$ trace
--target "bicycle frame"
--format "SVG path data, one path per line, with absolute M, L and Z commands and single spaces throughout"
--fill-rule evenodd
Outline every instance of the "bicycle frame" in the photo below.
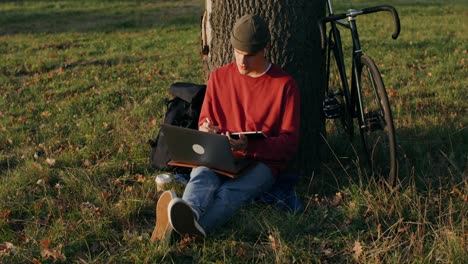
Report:
M 395 25 L 395 31 L 392 36 L 393 40 L 398 37 L 400 30 L 399 17 L 393 7 L 387 6 L 381 6 L 360 10 L 352 9 L 348 10 L 346 14 L 342 14 L 335 17 L 332 9 L 331 0 L 327 0 L 327 5 L 329 14 L 328 18 L 331 26 L 328 39 L 332 41 L 328 45 L 327 63 L 330 68 L 330 52 L 334 52 L 335 57 L 339 70 L 342 85 L 344 89 L 344 96 L 351 118 L 357 118 L 357 113 L 360 114 L 359 119 L 361 121 L 365 120 L 362 99 L 360 83 L 359 77 L 361 76 L 362 67 L 361 62 L 362 51 L 356 22 L 356 16 L 363 14 L 381 11 L 390 11 L 394 17 Z M 351 80 L 351 88 L 349 87 L 341 40 L 340 32 L 338 26 L 345 28 L 350 31 L 352 41 Z M 347 22 L 341 19 L 347 18 Z M 364 126 L 364 123 L 360 122 L 361 126 Z M 327 71 L 329 75 L 329 67 Z M 376 89 L 374 84 L 373 83 L 374 89 Z
M 349 108 L 348 110 L 352 118 L 356 118 L 357 108 L 359 105 L 362 120 L 364 120 L 363 107 L 361 101 L 361 96 L 358 77 L 362 68 L 360 58 L 363 53 L 362 51 L 356 24 L 355 17 L 350 15 L 347 22 L 341 20 L 331 21 L 330 35 L 329 39 L 333 39 L 333 43 L 330 43 L 330 48 L 328 52 L 334 52 L 335 58 L 336 58 L 341 80 L 344 90 L 344 97 Z M 352 55 L 351 83 L 351 88 L 349 87 L 347 74 L 346 71 L 346 66 L 344 62 L 344 56 L 342 47 L 340 31 L 338 26 L 345 28 L 350 31 L 353 42 Z M 331 5 L 330 0 L 327 0 L 328 6 L 329 14 L 333 16 L 333 11 Z M 351 14 L 356 10 L 349 10 L 348 12 Z M 357 105 L 356 99 L 358 99 L 359 104 Z M 330 58 L 330 54 L 328 54 L 328 61 Z

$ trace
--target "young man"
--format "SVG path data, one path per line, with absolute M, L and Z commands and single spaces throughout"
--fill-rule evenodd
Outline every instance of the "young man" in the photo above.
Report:
M 285 169 L 289 160 L 294 156 L 299 144 L 299 130 L 300 110 L 299 92 L 297 84 L 292 77 L 275 65 L 271 64 L 265 57 L 270 47 L 270 34 L 266 23 L 257 15 L 248 15 L 242 17 L 237 21 L 231 34 L 231 43 L 234 49 L 235 61 L 212 72 L 207 85 L 207 89 L 199 121 L 199 130 L 211 133 L 221 133 L 228 137 L 234 154 L 253 158 L 258 162 L 242 175 L 234 179 L 218 174 L 206 167 L 193 168 L 182 198 L 177 198 L 174 193 L 169 191 L 162 194 L 157 205 L 157 223 L 152 237 L 153 241 L 167 238 L 173 228 L 178 234 L 203 237 L 209 232 L 227 222 L 237 210 L 270 188 L 281 171 Z M 263 131 L 268 137 L 261 139 L 249 139 L 242 135 L 237 139 L 231 138 L 231 133 L 241 131 Z

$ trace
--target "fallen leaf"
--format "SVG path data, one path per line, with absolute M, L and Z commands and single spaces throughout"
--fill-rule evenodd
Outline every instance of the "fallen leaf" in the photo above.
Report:
M 125 184 L 121 181 L 123 180 L 117 179 L 115 181 L 114 179 L 114 183 L 113 181 L 114 185 L 119 186 L 121 186 Z
M 45 111 L 40 114 L 42 118 L 43 117 L 47 117 L 51 116 L 51 113 L 49 111 Z
M 29 238 L 25 235 L 22 233 L 17 233 L 18 237 L 23 241 L 25 242 L 29 242 Z
M 322 252 L 325 256 L 329 257 L 333 256 L 333 250 L 330 248 L 325 248 L 327 249 L 323 249 Z
M 464 202 L 468 202 L 468 195 L 463 194 L 457 187 L 453 187 L 451 193 L 452 194 L 454 194 L 461 198 Z
M 45 259 L 51 258 L 54 261 L 65 261 L 66 258 L 65 257 L 63 254 L 53 249 L 54 250 L 47 249 L 43 249 L 41 252 L 41 257 Z
M 124 146 L 125 145 L 121 144 L 118 150 L 118 153 L 123 153 L 124 151 Z
M 275 237 L 271 235 L 270 234 L 268 238 L 271 244 L 271 248 L 274 250 L 277 250 L 279 247 L 279 243 Z
M 179 245 L 180 246 L 185 246 L 193 243 L 194 241 L 195 243 L 195 237 L 193 237 L 187 234 L 185 234 L 183 238 L 183 239 L 180 240 Z
M 91 167 L 92 164 L 91 163 L 88 159 L 85 159 L 83 162 L 83 166 L 88 168 Z
M 22 123 L 25 123 L 23 122 L 27 121 L 27 119 L 24 115 L 20 115 L 22 116 L 19 116 L 17 120 Z
M 399 94 L 398 93 L 396 90 L 389 88 L 387 90 L 388 97 L 391 99 L 398 97 Z
M 106 200 L 112 195 L 108 192 L 106 191 L 103 191 L 102 194 L 103 199 Z
M 337 192 L 333 198 L 333 200 L 332 200 L 330 205 L 334 207 L 339 205 L 340 204 L 342 200 L 342 196 L 341 192 Z
M 399 233 L 403 233 L 409 230 L 410 229 L 408 225 L 401 227 L 398 228 L 397 232 Z
M 100 215 L 102 211 L 103 210 L 99 207 L 95 205 L 94 204 L 87 201 L 88 202 L 84 202 L 81 204 L 81 208 L 83 209 L 87 209 L 97 214 L 98 215 Z
M 56 160 L 51 158 L 47 158 L 46 161 L 47 164 L 51 166 L 55 165 L 56 161 Z
M 140 174 L 136 174 L 134 177 L 136 181 L 140 183 L 144 183 L 146 180 L 146 178 L 144 176 Z
M 236 256 L 240 257 L 245 256 L 246 252 L 247 251 L 243 248 L 241 247 L 237 250 L 236 255 Z
M 6 242 L 1 245 L 0 246 L 0 256 L 14 254 L 14 246 L 13 244 L 9 242 Z
M 11 214 L 11 210 L 3 210 L 1 211 L 0 212 L 0 219 L 4 219 L 7 223 L 8 222 L 10 214 Z
M 353 256 L 356 261 L 358 261 L 363 252 L 361 244 L 359 241 L 355 241 L 353 249 L 354 254 Z
M 48 239 L 44 239 L 40 240 L 41 247 L 42 246 L 44 249 L 48 249 L 50 245 L 50 240 Z

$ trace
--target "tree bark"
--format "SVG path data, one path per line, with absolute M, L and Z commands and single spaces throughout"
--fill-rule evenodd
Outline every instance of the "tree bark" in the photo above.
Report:
M 325 1 L 307 0 L 206 0 L 205 11 L 202 21 L 202 46 L 203 62 L 205 70 L 205 81 L 211 72 L 217 68 L 233 61 L 233 51 L 230 41 L 230 33 L 236 20 L 247 13 L 258 14 L 267 21 L 271 34 L 271 48 L 268 55 L 270 61 L 280 66 L 295 78 L 299 85 L 301 94 L 301 145 L 297 156 L 292 163 L 292 167 L 303 175 L 310 175 L 320 167 L 320 151 L 321 139 L 320 134 L 322 125 L 321 116 L 322 87 L 323 75 L 321 70 L 322 60 L 320 49 L 320 37 L 317 25 L 319 19 L 325 15 Z

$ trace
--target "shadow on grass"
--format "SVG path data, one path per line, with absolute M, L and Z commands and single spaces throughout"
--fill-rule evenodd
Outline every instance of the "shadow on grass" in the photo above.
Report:
M 1 71 L 5 76 L 10 76 L 12 75 L 16 77 L 30 76 L 36 74 L 42 74 L 46 73 L 60 69 L 65 70 L 69 70 L 73 69 L 77 67 L 96 66 L 104 66 L 111 67 L 119 64 L 140 63 L 159 60 L 158 54 L 153 56 L 140 57 L 128 56 L 124 56 L 106 59 L 100 59 L 85 61 L 80 61 L 69 63 L 62 63 L 46 66 L 44 66 L 39 69 L 31 70 L 24 68 L 19 69 L 14 72 L 8 71 L 10 70 L 4 67 Z
M 199 23 L 203 11 L 202 6 L 195 1 L 176 2 L 164 1 L 168 4 L 160 4 L 160 2 L 138 1 L 129 1 L 123 3 L 114 1 L 94 2 L 93 0 L 86 4 L 78 5 L 77 1 L 49 2 L 46 1 L 36 5 L 28 3 L 17 4 L 12 8 L 3 8 L 1 4 L 7 1 L 0 1 L 0 31 L 0 35 L 55 33 L 72 32 L 86 33 L 89 32 L 109 32 L 123 30 L 147 29 L 164 25 L 190 25 Z
M 466 175 L 467 158 L 466 151 L 468 144 L 468 134 L 466 128 L 459 128 L 454 125 L 447 124 L 443 127 L 432 127 L 424 128 L 424 132 L 417 132 L 413 129 L 405 128 L 396 129 L 397 143 L 398 178 L 396 184 L 401 187 L 406 187 L 413 181 L 418 191 L 426 193 L 427 189 L 452 186 L 461 182 Z M 308 177 L 303 176 L 298 186 L 298 192 L 302 194 L 330 196 L 354 184 L 366 186 L 370 182 L 378 179 L 373 178 L 366 163 L 361 162 L 364 158 L 360 149 L 360 143 L 359 135 L 355 135 L 352 145 L 346 138 L 333 136 L 328 139 L 329 146 L 323 142 L 321 172 Z
M 18 166 L 20 162 L 16 159 L 10 155 L 5 154 L 4 156 L 2 152 L 1 151 L 2 150 L 0 145 L 0 170 L 2 172 L 6 172 L 12 170 L 13 170 Z

